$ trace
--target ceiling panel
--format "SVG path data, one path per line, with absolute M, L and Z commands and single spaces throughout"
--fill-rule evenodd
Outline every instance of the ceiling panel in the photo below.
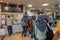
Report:
M 5 2 L 6 4 L 6 2 L 14 4 L 22 4 L 27 6 L 28 4 L 32 4 L 34 6 L 32 7 L 41 8 L 49 8 L 54 9 L 54 5 L 59 2 L 60 4 L 60 0 L 0 0 L 1 1 Z M 43 6 L 41 5 L 45 3 L 49 3 L 49 6 L 45 7 L 41 7 Z

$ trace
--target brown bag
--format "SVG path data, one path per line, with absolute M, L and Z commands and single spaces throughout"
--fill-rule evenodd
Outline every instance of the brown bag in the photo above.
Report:
M 60 38 L 60 32 L 59 31 L 55 33 L 53 40 L 59 40 Z

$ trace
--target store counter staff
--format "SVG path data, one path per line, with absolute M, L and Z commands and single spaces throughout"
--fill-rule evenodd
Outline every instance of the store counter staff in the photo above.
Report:
M 57 25 L 57 29 L 55 34 L 53 40 L 60 40 L 60 20 L 59 20 Z
M 6 20 L 8 32 L 9 36 L 12 34 L 12 20 L 10 16 L 8 16 L 7 20 Z

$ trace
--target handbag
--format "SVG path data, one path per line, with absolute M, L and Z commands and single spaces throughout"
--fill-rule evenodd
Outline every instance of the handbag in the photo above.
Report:
M 50 40 L 52 40 L 54 36 L 54 34 L 52 30 L 52 28 L 51 30 L 48 24 L 45 25 L 47 25 L 47 29 L 48 31 L 46 33 L 47 38 L 45 39 Z

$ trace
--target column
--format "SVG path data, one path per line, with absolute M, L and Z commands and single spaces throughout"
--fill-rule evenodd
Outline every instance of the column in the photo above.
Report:
M 0 5 L 0 29 L 1 27 L 1 3 Z M 1 40 L 1 34 L 0 36 L 0 40 Z
M 1 26 L 1 3 L 0 5 L 0 28 Z

